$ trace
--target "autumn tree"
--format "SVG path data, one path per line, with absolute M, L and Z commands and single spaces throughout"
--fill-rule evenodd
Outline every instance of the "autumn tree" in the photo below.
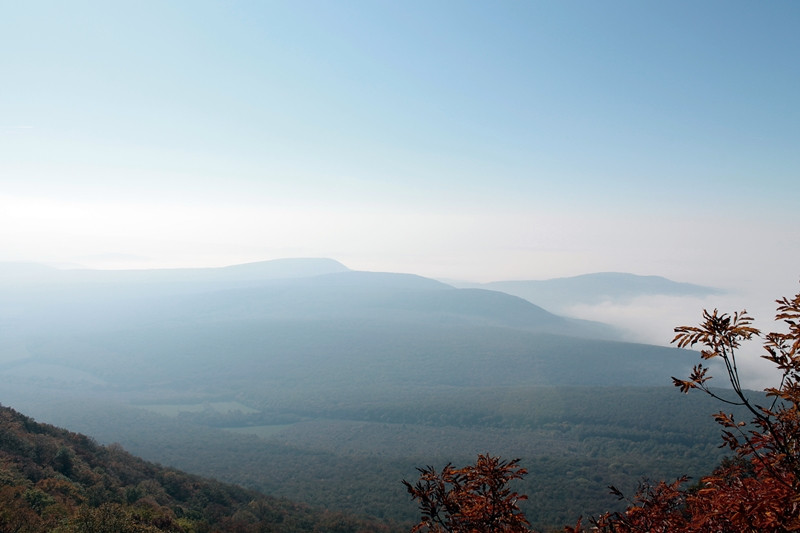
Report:
M 735 419 L 732 414 L 722 411 L 714 416 L 723 429 L 723 446 L 728 448 L 735 454 L 693 487 L 684 487 L 685 478 L 674 482 L 643 486 L 634 496 L 625 512 L 605 514 L 593 521 L 598 531 L 607 533 L 694 532 L 747 532 L 774 533 L 800 530 L 800 295 L 779 300 L 775 319 L 788 327 L 786 332 L 762 333 L 752 325 L 752 318 L 744 311 L 731 314 L 704 311 L 700 326 L 676 327 L 673 341 L 680 348 L 700 346 L 702 361 L 717 360 L 723 364 L 731 389 L 711 389 L 709 370 L 702 362 L 694 367 L 688 379 L 673 378 L 674 383 L 684 394 L 697 389 L 725 404 L 744 407 L 752 417 L 750 423 Z M 766 401 L 753 399 L 742 386 L 738 360 L 742 344 L 755 337 L 763 337 L 764 358 L 772 363 L 781 374 L 777 386 L 765 389 Z M 581 529 L 577 526 L 564 531 L 576 533 Z
M 414 486 L 406 480 L 402 481 L 412 498 L 418 501 L 421 513 L 421 521 L 413 527 L 412 532 L 449 533 L 486 533 L 495 532 L 518 533 L 529 532 L 527 520 L 516 503 L 527 498 L 511 490 L 508 486 L 509 481 L 522 478 L 528 472 L 519 465 L 519 459 L 507 461 L 487 454 L 478 455 L 477 463 L 461 468 L 454 468 L 450 463 L 438 474 L 433 467 L 419 468 L 420 478 Z

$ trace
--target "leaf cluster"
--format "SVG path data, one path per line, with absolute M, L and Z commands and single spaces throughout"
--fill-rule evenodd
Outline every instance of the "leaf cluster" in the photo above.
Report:
M 412 498 L 419 501 L 421 521 L 412 528 L 412 532 L 451 533 L 486 533 L 495 532 L 518 533 L 528 532 L 528 522 L 517 503 L 527 497 L 511 490 L 507 485 L 510 481 L 522 478 L 528 472 L 519 465 L 519 458 L 508 461 L 482 453 L 474 464 L 455 469 L 450 463 L 439 473 L 431 466 L 419 469 L 420 478 L 415 485 L 402 480 Z

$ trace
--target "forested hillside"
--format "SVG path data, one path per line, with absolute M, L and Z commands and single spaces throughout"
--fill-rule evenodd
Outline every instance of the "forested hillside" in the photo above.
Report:
M 375 521 L 319 510 L 185 473 L 144 461 L 128 453 L 118 445 L 100 446 L 87 436 L 39 423 L 7 407 L 0 406 L 0 531 L 26 533 L 52 532 L 69 533 L 108 532 L 122 533 L 167 532 L 179 533 L 226 532 L 352 532 L 395 531 L 400 529 Z

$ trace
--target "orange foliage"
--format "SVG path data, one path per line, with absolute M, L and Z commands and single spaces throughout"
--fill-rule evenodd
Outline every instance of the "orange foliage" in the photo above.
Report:
M 487 455 L 479 455 L 476 464 L 457 469 L 448 464 L 439 474 L 431 467 L 418 469 L 421 475 L 415 486 L 404 480 L 403 484 L 414 499 L 419 501 L 423 519 L 412 528 L 412 533 L 422 531 L 438 533 L 484 533 L 497 532 L 520 533 L 529 531 L 528 522 L 516 503 L 526 497 L 510 490 L 507 485 L 510 480 L 522 478 L 528 471 L 518 466 L 519 460 L 506 461 Z
M 736 453 L 733 459 L 725 462 L 711 475 L 703 478 L 696 487 L 682 488 L 684 480 L 640 489 L 623 513 L 608 513 L 593 521 L 598 531 L 607 533 L 646 532 L 770 532 L 800 531 L 800 293 L 792 299 L 779 299 L 776 320 L 788 325 L 788 332 L 765 334 L 764 339 L 765 358 L 775 364 L 782 374 L 778 386 L 765 389 L 769 405 L 757 405 L 742 388 L 736 358 L 742 342 L 762 335 L 745 311 L 733 315 L 704 312 L 700 327 L 678 327 L 673 341 L 681 348 L 702 345 L 701 356 L 704 360 L 719 359 L 725 366 L 732 393 L 708 388 L 708 369 L 698 363 L 687 380 L 673 378 L 675 384 L 684 392 L 699 390 L 727 404 L 743 406 L 753 415 L 749 425 L 722 411 L 714 417 L 723 428 L 723 445 Z

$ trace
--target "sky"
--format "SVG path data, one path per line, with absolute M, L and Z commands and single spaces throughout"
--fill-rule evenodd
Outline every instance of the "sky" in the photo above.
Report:
M 531 1 L 224 1 L 54 2 L 0 0 L 0 260 L 112 268 L 217 266 L 287 257 L 331 257 L 354 269 L 402 272 L 459 280 L 543 279 L 605 271 L 629 272 L 727 288 L 758 289 L 766 302 L 795 290 L 800 277 L 800 60 L 800 3 L 788 0 L 767 2 Z

